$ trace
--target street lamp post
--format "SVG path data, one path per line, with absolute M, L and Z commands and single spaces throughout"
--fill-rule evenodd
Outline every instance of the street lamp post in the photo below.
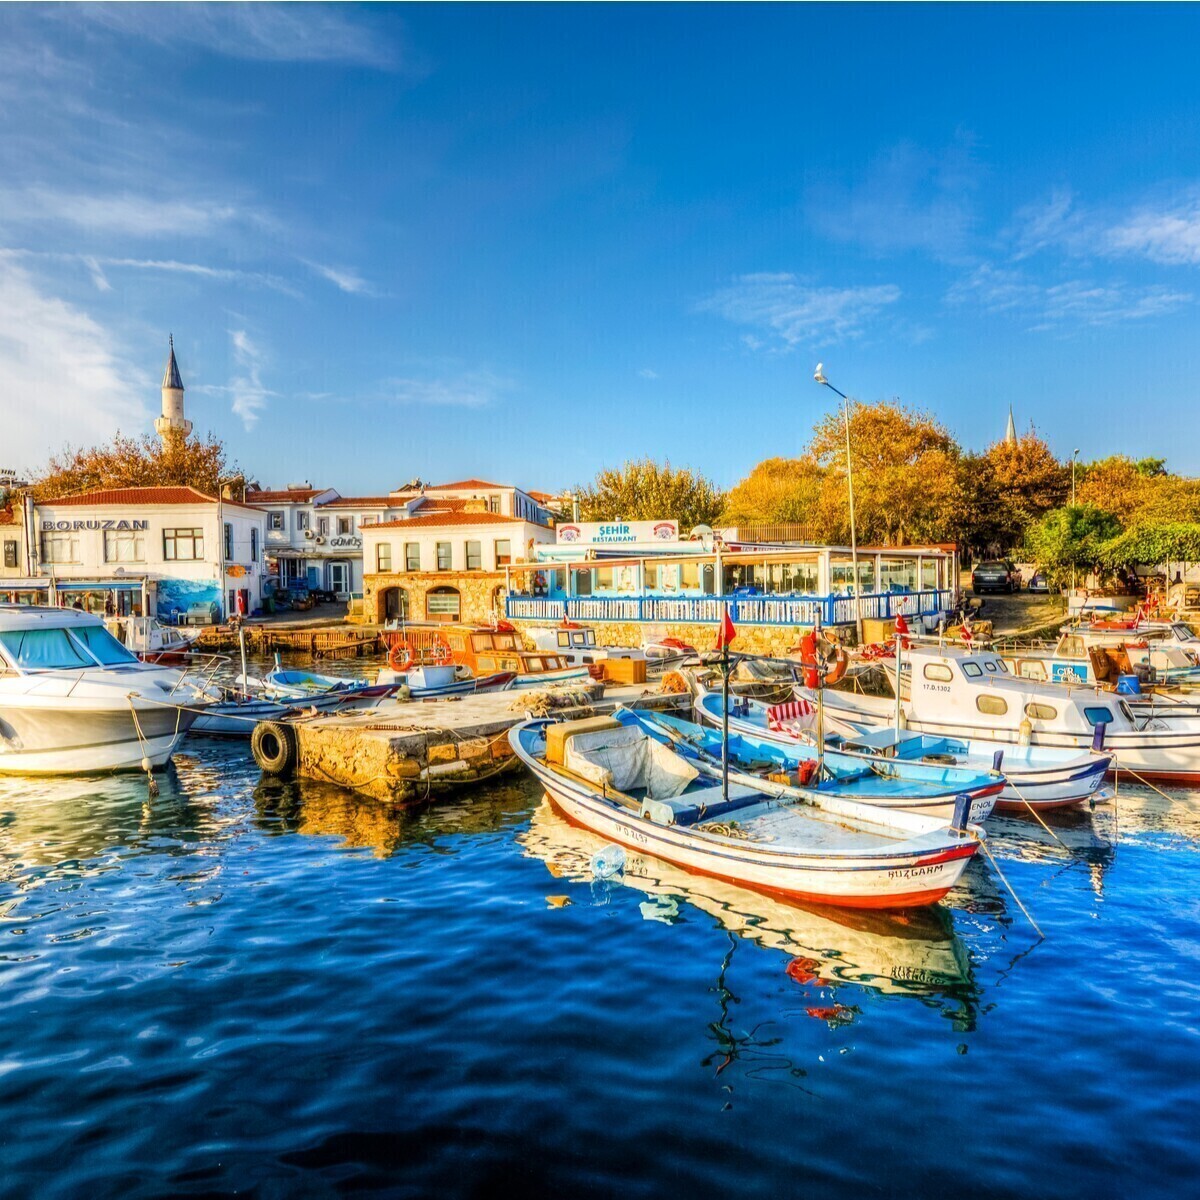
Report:
M 1076 504 L 1076 464 L 1080 451 L 1078 447 L 1073 450 L 1071 465 L 1071 508 L 1074 509 Z M 1072 582 L 1071 587 L 1072 593 L 1074 593 L 1076 584 L 1076 573 L 1074 563 L 1072 569 Z
M 855 623 L 857 641 L 861 645 L 863 641 L 863 630 L 860 597 L 860 579 L 858 563 L 854 498 L 853 490 L 849 403 L 847 396 L 829 382 L 823 373 L 823 364 L 818 362 L 813 379 L 819 384 L 827 387 L 842 399 L 845 431 L 848 493 L 849 503 Z

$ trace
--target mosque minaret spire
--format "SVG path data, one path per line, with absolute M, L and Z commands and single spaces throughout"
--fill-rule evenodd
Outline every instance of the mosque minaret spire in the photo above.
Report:
M 172 333 L 169 337 L 169 356 L 165 369 L 161 387 L 161 398 L 162 414 L 155 422 L 155 429 L 164 440 L 170 432 L 177 432 L 186 438 L 192 430 L 192 423 L 184 418 L 184 387 L 175 355 Z

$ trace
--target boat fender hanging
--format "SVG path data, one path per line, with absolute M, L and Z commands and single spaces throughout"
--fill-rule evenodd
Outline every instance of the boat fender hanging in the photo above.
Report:
M 1101 722 L 1094 727 L 1092 746 L 1092 750 L 1098 753 L 1103 750 L 1104 742 L 1107 729 L 1107 722 Z
M 1031 744 L 1033 729 L 1032 724 L 1028 717 L 1024 717 L 1019 725 L 1018 744 L 1023 746 L 1027 746 Z
M 256 724 L 251 736 L 251 750 L 256 763 L 264 773 L 276 775 L 289 775 L 296 766 L 298 755 L 297 741 L 294 729 L 288 723 L 277 721 L 265 721 Z

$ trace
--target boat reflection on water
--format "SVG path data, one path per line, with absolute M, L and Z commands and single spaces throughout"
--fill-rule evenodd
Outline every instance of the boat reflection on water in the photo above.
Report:
M 732 934 L 788 956 L 785 971 L 797 983 L 832 987 L 848 983 L 883 993 L 938 997 L 973 1004 L 976 999 L 969 952 L 955 932 L 952 912 L 940 905 L 899 913 L 800 906 L 700 874 L 692 874 L 659 859 L 627 852 L 622 882 L 650 897 L 640 907 L 644 918 L 670 923 L 681 918 L 681 902 L 713 917 Z M 517 837 L 526 853 L 543 861 L 553 877 L 583 882 L 593 881 L 592 858 L 609 844 L 602 838 L 568 823 L 546 799 L 533 814 L 528 829 Z

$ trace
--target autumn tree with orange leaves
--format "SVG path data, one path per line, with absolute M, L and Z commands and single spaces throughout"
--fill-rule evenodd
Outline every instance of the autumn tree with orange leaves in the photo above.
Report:
M 151 433 L 132 438 L 118 432 L 109 443 L 89 448 L 68 447 L 50 458 L 46 470 L 32 482 L 33 497 L 40 502 L 64 496 L 104 489 L 151 486 L 191 486 L 209 495 L 217 495 L 220 481 L 238 473 L 238 467 L 230 462 L 222 442 L 210 435 L 206 438 L 169 433 L 164 440 Z

